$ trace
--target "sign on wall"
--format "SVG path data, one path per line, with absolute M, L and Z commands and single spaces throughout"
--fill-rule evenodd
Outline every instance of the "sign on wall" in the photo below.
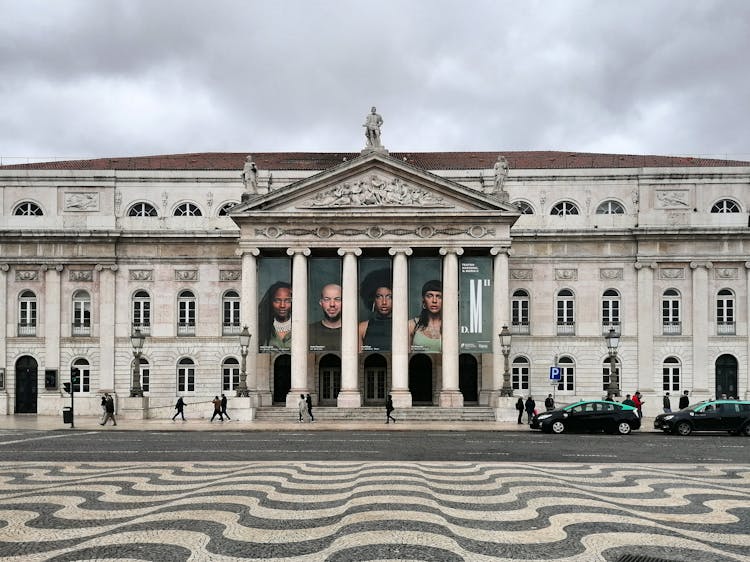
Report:
M 308 340 L 309 350 L 313 352 L 340 351 L 341 347 L 341 316 L 343 308 L 341 281 L 342 283 L 341 262 L 340 258 L 313 258 L 309 260 L 308 277 L 308 318 L 310 322 L 308 329 Z
M 493 334 L 492 301 L 493 294 L 492 279 L 492 261 L 490 257 L 464 257 L 460 258 L 459 283 L 459 349 L 464 352 L 475 352 L 479 353 L 492 351 Z
M 258 340 L 259 352 L 264 353 L 287 351 L 291 350 L 293 298 L 291 283 L 291 262 L 289 258 L 259 258 L 258 263 L 258 327 L 259 335 Z
M 443 300 L 441 262 L 441 258 L 410 258 L 409 263 L 409 307 L 410 317 L 408 324 L 410 351 L 417 353 L 440 353 L 442 349 L 442 320 Z
M 364 258 L 359 260 L 359 277 L 360 281 L 359 294 L 359 339 L 360 351 L 364 352 L 383 351 L 391 351 L 393 292 L 391 262 L 390 258 Z

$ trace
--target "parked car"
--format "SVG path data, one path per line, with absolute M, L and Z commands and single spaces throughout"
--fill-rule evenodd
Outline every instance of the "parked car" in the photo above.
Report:
M 654 427 L 668 433 L 675 433 L 686 436 L 695 431 L 727 431 L 732 434 L 750 436 L 750 401 L 730 400 L 712 400 L 699 403 L 676 412 L 660 414 L 655 418 Z
M 544 432 L 560 434 L 567 431 L 600 432 L 618 433 L 624 435 L 640 428 L 641 422 L 635 407 L 605 400 L 591 400 L 587 401 L 581 401 L 550 411 L 541 413 L 533 417 L 530 425 L 531 429 L 539 429 Z

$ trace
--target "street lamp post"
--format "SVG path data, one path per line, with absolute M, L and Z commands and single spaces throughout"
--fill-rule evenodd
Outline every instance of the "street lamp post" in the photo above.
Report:
M 143 397 L 143 390 L 140 383 L 140 358 L 144 343 L 145 337 L 141 332 L 139 328 L 135 328 L 131 336 L 131 343 L 134 355 L 132 373 L 132 382 L 130 392 L 130 397 Z
M 613 327 L 609 331 L 605 338 L 608 349 L 610 365 L 610 372 L 609 383 L 606 391 L 613 396 L 619 396 L 620 394 L 619 383 L 617 369 L 617 351 L 619 344 L 620 335 Z
M 244 326 L 242 331 L 239 336 L 241 351 L 241 367 L 239 387 L 237 391 L 237 396 L 249 396 L 249 391 L 247 387 L 246 379 L 247 375 L 246 370 L 246 362 L 251 336 L 247 326 Z
M 506 324 L 502 329 L 501 333 L 499 335 L 501 348 L 504 358 L 504 364 L 503 385 L 501 389 L 500 396 L 509 397 L 513 396 L 513 391 L 510 380 L 509 361 L 509 356 L 511 349 L 511 340 L 512 336 Z

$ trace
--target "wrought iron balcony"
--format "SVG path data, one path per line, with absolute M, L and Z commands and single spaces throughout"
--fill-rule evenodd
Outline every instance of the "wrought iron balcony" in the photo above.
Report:
M 575 336 L 575 321 L 570 321 L 568 322 L 557 322 L 557 336 Z
M 71 335 L 75 337 L 87 337 L 91 336 L 91 326 L 90 322 L 74 322 L 72 325 Z
M 736 323 L 733 321 L 718 321 L 717 324 L 717 335 L 736 335 Z
M 679 321 L 663 321 L 663 335 L 682 335 L 681 322 Z
M 17 335 L 20 337 L 31 337 L 36 336 L 36 323 L 19 323 L 17 327 Z
M 230 323 L 223 323 L 222 335 L 239 335 L 241 332 L 241 327 L 239 322 L 232 322 Z
M 530 326 L 528 322 L 513 322 L 510 327 L 511 334 L 524 335 L 530 335 Z
M 177 336 L 195 336 L 196 331 L 195 330 L 195 323 L 178 323 L 177 330 Z

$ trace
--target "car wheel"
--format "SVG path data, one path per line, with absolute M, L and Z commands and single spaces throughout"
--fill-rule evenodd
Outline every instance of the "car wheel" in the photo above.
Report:
M 631 433 L 632 429 L 629 423 L 622 421 L 624 422 L 620 422 L 617 426 L 617 432 L 622 435 L 626 435 L 630 433 Z
M 686 436 L 690 435 L 692 431 L 692 427 L 690 423 L 686 422 L 681 422 L 676 426 L 676 430 L 679 435 Z
M 552 432 L 556 434 L 560 434 L 564 432 L 565 430 L 565 426 L 563 422 L 561 421 L 556 421 L 551 424 L 551 428 Z
M 748 423 L 742 428 L 740 433 L 745 436 L 750 436 L 750 423 Z

